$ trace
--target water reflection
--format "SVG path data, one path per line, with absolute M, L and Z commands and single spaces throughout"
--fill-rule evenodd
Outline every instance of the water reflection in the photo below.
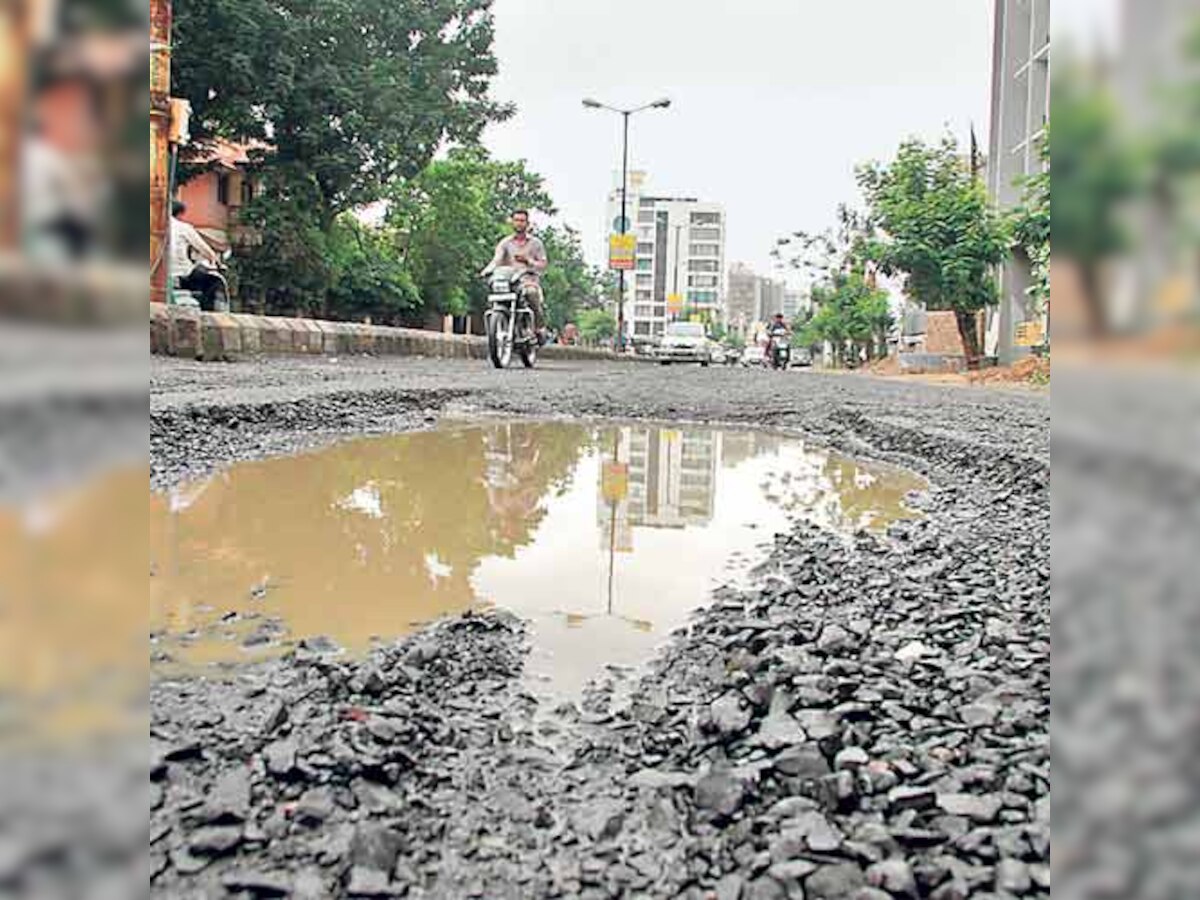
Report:
M 410 630 L 414 624 L 481 605 L 502 605 L 530 619 L 536 670 L 548 673 L 557 689 L 572 691 L 607 663 L 637 664 L 704 599 L 735 553 L 747 554 L 798 515 L 832 528 L 877 527 L 909 514 L 903 496 L 922 483 L 910 474 L 863 465 L 777 437 L 695 429 L 625 426 L 594 427 L 554 423 L 500 423 L 357 441 L 303 456 L 242 464 L 208 481 L 152 497 L 152 624 L 172 666 L 232 661 L 279 650 L 280 642 L 326 633 L 353 653 Z

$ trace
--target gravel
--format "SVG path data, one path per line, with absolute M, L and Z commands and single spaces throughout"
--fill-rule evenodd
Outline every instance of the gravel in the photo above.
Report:
M 299 361 L 203 366 L 156 360 L 152 366 L 152 482 L 160 487 L 242 460 L 370 432 L 429 426 L 445 414 L 564 415 L 757 424 L 799 434 L 838 449 L 907 465 L 931 479 L 922 519 L 847 540 L 806 526 L 777 537 L 758 568 L 759 587 L 717 589 L 713 603 L 679 631 L 645 671 L 605 675 L 574 702 L 543 710 L 523 685 L 525 625 L 504 612 L 447 619 L 357 662 L 302 646 L 284 658 L 220 678 L 159 681 L 151 687 L 152 782 L 162 801 L 152 812 L 151 889 L 156 896 L 659 897 L 898 897 L 1035 896 L 1049 893 L 1050 700 L 1048 403 L 1045 394 L 918 385 L 851 376 L 567 364 L 503 373 L 452 361 Z

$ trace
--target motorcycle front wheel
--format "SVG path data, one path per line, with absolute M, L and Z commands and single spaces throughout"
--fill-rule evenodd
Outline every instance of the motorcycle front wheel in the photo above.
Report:
M 495 312 L 487 317 L 486 324 L 489 357 L 494 367 L 500 369 L 507 368 L 511 360 L 513 345 L 511 324 L 508 315 L 502 312 Z

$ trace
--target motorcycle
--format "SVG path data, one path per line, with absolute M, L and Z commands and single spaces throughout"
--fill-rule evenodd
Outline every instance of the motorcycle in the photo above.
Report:
M 227 249 L 220 254 L 219 260 L 215 265 L 205 260 L 197 262 L 196 265 L 211 277 L 217 280 L 218 286 L 213 295 L 213 311 L 226 313 L 231 311 L 230 299 L 231 292 L 227 276 L 228 269 L 226 263 L 232 256 L 232 249 Z M 189 296 L 191 301 L 182 304 L 201 308 L 200 298 L 193 292 L 184 291 L 178 292 Z
M 791 358 L 791 349 L 787 334 L 783 331 L 769 335 L 766 358 L 771 368 L 778 370 L 784 370 L 788 368 Z
M 527 300 L 525 283 L 530 270 L 513 267 L 498 267 L 489 274 L 488 308 L 484 314 L 489 358 L 495 368 L 507 368 L 515 351 L 527 369 L 535 366 L 538 344 L 533 310 Z

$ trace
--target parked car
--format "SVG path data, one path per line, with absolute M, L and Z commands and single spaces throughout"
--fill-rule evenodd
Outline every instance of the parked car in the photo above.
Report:
M 745 367 L 762 367 L 765 363 L 764 352 L 764 348 L 755 344 L 751 344 L 746 346 L 742 352 L 741 359 L 741 364 Z
M 792 350 L 791 365 L 795 367 L 808 367 L 812 365 L 812 359 L 811 350 L 807 347 L 802 347 L 794 346 Z
M 664 366 L 676 362 L 687 362 L 698 363 L 706 368 L 712 362 L 712 344 L 707 336 L 703 323 L 685 322 L 672 322 L 667 324 L 662 340 L 656 350 L 656 357 Z

